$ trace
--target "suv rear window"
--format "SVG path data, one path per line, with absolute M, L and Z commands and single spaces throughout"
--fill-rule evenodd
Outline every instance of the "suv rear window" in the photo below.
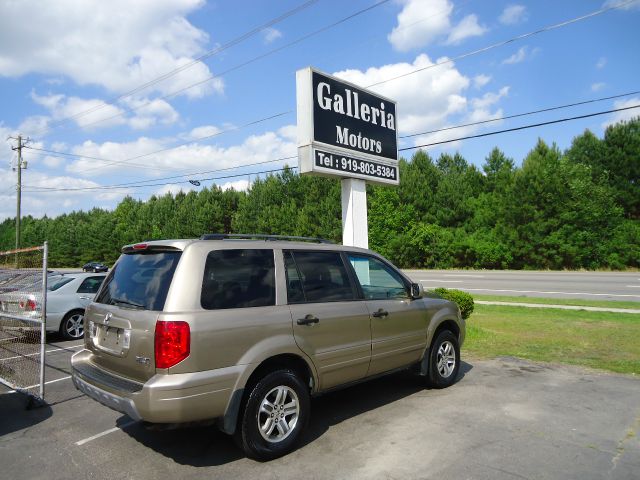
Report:
M 95 301 L 99 303 L 117 305 L 126 308 L 133 308 L 156 311 L 161 311 L 164 307 L 166 298 L 174 273 L 182 252 L 178 251 L 152 251 L 132 254 L 123 254 L 118 261 L 105 281 L 103 287 Z
M 47 286 L 47 290 L 51 291 L 55 291 L 74 280 L 74 277 L 64 277 L 56 278 L 54 279 L 50 277 L 49 282 Z
M 209 253 L 206 262 L 201 295 L 201 304 L 203 308 L 211 310 L 218 309 L 243 308 L 275 305 L 275 280 L 273 251 L 265 249 L 234 249 L 230 250 L 217 250 Z

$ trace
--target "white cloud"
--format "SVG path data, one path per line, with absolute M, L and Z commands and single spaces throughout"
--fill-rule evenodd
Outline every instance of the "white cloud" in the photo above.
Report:
M 282 37 L 282 33 L 278 30 L 274 28 L 268 27 L 269 28 L 265 28 L 262 32 L 265 44 L 269 44 Z
M 607 61 L 606 57 L 600 57 L 597 62 L 596 64 L 596 68 L 599 69 L 601 69 L 605 67 L 607 63 Z
M 83 188 L 99 186 L 96 182 L 77 178 L 71 176 L 47 175 L 34 169 L 26 171 L 23 180 L 22 209 L 23 215 L 32 215 L 36 217 L 41 217 L 46 214 L 50 217 L 56 216 L 73 209 L 86 209 L 87 205 L 106 208 L 110 206 L 115 198 L 121 199 L 127 192 L 120 191 L 116 192 L 102 192 L 93 190 L 83 191 L 45 191 L 40 187 L 61 189 L 70 188 Z M 15 194 L 13 190 L 0 195 L 0 218 L 15 217 Z M 15 175 L 7 175 L 6 179 L 0 172 L 0 188 L 7 180 L 15 183 Z
M 298 133 L 297 125 L 287 125 L 283 127 L 282 127 L 278 130 L 278 134 L 287 140 L 293 142 L 297 142 L 297 131 Z
M 466 99 L 460 94 L 470 85 L 470 80 L 459 72 L 450 62 L 435 68 L 431 68 L 410 76 L 371 87 L 373 91 L 397 101 L 400 106 L 398 124 L 400 132 L 412 133 L 421 129 L 440 125 L 448 115 L 463 110 L 466 104 Z M 347 70 L 335 73 L 336 76 L 361 86 L 365 86 L 402 75 L 417 69 L 428 67 L 434 64 L 426 54 L 421 54 L 411 63 L 399 63 L 370 68 L 365 71 L 355 70 Z M 447 59 L 438 59 L 439 62 Z
M 129 109 L 133 109 L 133 116 L 128 118 L 128 122 L 132 128 L 140 130 L 148 128 L 157 124 L 169 125 L 174 123 L 179 119 L 179 115 L 169 103 L 162 99 L 156 99 L 150 100 L 143 98 L 127 97 L 122 101 Z
M 76 175 L 87 177 L 102 176 L 123 172 L 123 176 L 131 176 L 131 167 L 140 166 L 154 167 L 151 169 L 139 169 L 135 172 L 152 177 L 158 177 L 173 173 L 177 170 L 184 171 L 204 171 L 238 167 L 243 165 L 297 155 L 296 143 L 274 132 L 267 132 L 262 134 L 249 136 L 242 144 L 226 147 L 194 143 L 170 149 L 171 145 L 175 142 L 171 139 L 154 139 L 142 137 L 132 142 L 121 143 L 107 142 L 100 144 L 88 141 L 73 148 L 72 153 L 86 157 L 74 161 L 67 166 L 67 171 Z M 109 159 L 119 163 L 107 164 L 88 157 Z M 122 162 L 133 157 L 141 157 L 130 162 Z M 165 150 L 151 155 L 146 154 L 159 150 Z M 279 164 L 275 162 L 266 166 Z
M 35 136 L 42 133 L 43 131 L 47 130 L 51 120 L 51 118 L 46 116 L 40 115 L 33 116 L 28 116 L 19 126 L 17 130 L 26 136 Z
M 125 112 L 118 107 L 111 105 L 103 105 L 102 101 L 98 99 L 83 99 L 76 97 L 68 97 L 62 94 L 54 95 L 45 95 L 41 96 L 32 91 L 31 96 L 36 104 L 41 105 L 49 111 L 54 121 L 74 116 L 92 109 L 92 112 L 78 116 L 73 119 L 78 126 L 85 128 L 91 127 L 95 122 L 100 121 L 100 126 L 105 127 L 124 124 L 126 119 L 121 115 Z
M 602 123 L 602 127 L 605 128 L 609 126 L 623 121 L 627 121 L 633 118 L 640 116 L 640 108 L 633 108 L 635 109 L 630 109 L 613 113 L 609 117 L 606 121 Z M 633 97 L 626 100 L 620 100 L 614 102 L 614 107 L 615 109 L 631 107 L 636 105 L 640 105 L 640 97 Z
M 508 95 L 510 88 L 511 87 L 505 86 L 496 93 L 492 92 L 488 92 L 479 98 L 475 98 L 471 101 L 472 107 L 479 110 L 483 110 L 497 103 L 499 100 Z
M 466 123 L 469 118 L 494 116 L 502 114 L 488 111 L 489 107 L 495 104 L 508 93 L 509 88 L 505 87 L 497 93 L 489 93 L 479 99 L 469 100 L 464 94 L 472 82 L 457 70 L 453 64 L 447 63 L 436 68 L 428 69 L 414 75 L 409 75 L 396 80 L 371 87 L 373 91 L 397 101 L 399 106 L 398 126 L 400 135 L 409 134 L 437 129 L 447 126 L 452 122 Z M 334 73 L 339 77 L 361 86 L 366 86 L 435 64 L 423 53 L 417 57 L 413 63 L 401 63 L 369 68 L 365 71 L 350 70 Z M 412 137 L 415 146 L 426 138 L 435 138 L 431 136 Z M 439 63 L 446 59 L 438 59 Z M 447 138 L 451 138 L 450 131 Z
M 448 0 L 403 0 L 404 7 L 397 17 L 398 24 L 387 37 L 395 49 L 401 51 L 406 51 L 416 48 L 425 46 L 431 43 L 440 36 L 446 35 L 451 27 L 449 16 L 453 10 L 453 4 Z
M 32 91 L 31 96 L 34 102 L 48 109 L 54 120 L 70 118 L 80 127 L 89 130 L 127 124 L 135 129 L 144 129 L 159 124 L 172 124 L 178 120 L 179 115 L 167 101 L 160 99 L 149 100 L 144 98 L 127 97 L 120 102 L 128 110 L 133 110 L 129 113 L 117 105 L 105 104 L 101 99 L 83 99 L 76 97 L 68 97 L 64 95 L 45 95 L 41 96 Z M 42 119 L 40 123 L 47 123 Z
M 54 169 L 59 167 L 64 163 L 64 159 L 60 157 L 56 157 L 47 155 L 42 160 L 45 165 L 49 168 Z
M 475 76 L 473 80 L 474 86 L 475 88 L 479 89 L 485 86 L 491 81 L 491 77 L 483 74 L 482 74 Z
M 512 5 L 508 5 L 504 10 L 499 18 L 500 23 L 507 25 L 512 25 L 520 23 L 526 21 L 528 17 L 528 14 L 525 6 L 516 4 Z
M 36 0 L 24 0 L 20 2 L 0 2 L 0 75 L 14 77 L 35 73 L 50 75 L 55 78 L 66 77 L 81 85 L 99 85 L 113 92 L 125 92 L 189 62 L 205 51 L 208 35 L 190 23 L 185 17 L 203 5 L 204 0 L 164 0 L 142 1 L 116 0 L 106 1 L 98 0 L 41 2 Z M 211 76 L 210 68 L 198 61 L 194 66 L 153 86 L 152 90 L 166 94 Z M 224 86 L 220 78 L 181 93 L 186 96 L 197 98 L 212 92 L 222 92 Z M 25 12 L 30 12 L 25 22 Z
M 194 128 L 185 136 L 186 139 L 191 140 L 195 140 L 216 135 L 222 131 L 219 127 L 212 125 L 206 125 Z
M 515 64 L 520 63 L 526 59 L 527 53 L 527 47 L 525 46 L 520 48 L 517 52 L 502 61 L 503 64 Z
M 447 39 L 446 44 L 452 45 L 456 45 L 468 38 L 482 35 L 488 31 L 486 27 L 479 25 L 477 16 L 474 13 L 463 18 L 451 31 Z
M 613 7 L 618 6 L 623 10 L 640 9 L 640 3 L 636 2 L 629 3 L 629 0 L 607 0 L 603 5 L 603 7 Z
M 599 82 L 591 85 L 591 91 L 596 92 L 597 92 L 605 88 L 606 84 L 603 82 Z
M 453 11 L 453 3 L 449 0 L 401 0 L 403 8 L 397 17 L 397 25 L 388 36 L 388 40 L 397 51 L 405 51 L 426 46 L 441 38 L 447 36 L 445 44 L 457 44 L 470 37 L 482 35 L 487 31 L 486 27 L 480 25 L 475 14 L 466 15 L 456 26 L 452 27 L 451 15 Z
M 251 183 L 247 180 L 237 180 L 239 181 L 228 182 L 221 185 L 220 184 L 220 188 L 224 191 L 232 189 L 236 191 L 246 191 L 250 189 Z
M 183 184 L 169 184 L 163 186 L 159 189 L 152 193 L 157 196 L 163 196 L 169 193 L 174 195 L 180 192 L 188 193 L 189 191 L 196 190 L 197 187 L 188 183 Z

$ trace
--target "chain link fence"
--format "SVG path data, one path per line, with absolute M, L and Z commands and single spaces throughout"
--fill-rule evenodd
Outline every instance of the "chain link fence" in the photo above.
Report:
M 44 352 L 46 337 L 45 327 L 46 309 L 47 257 L 47 243 L 43 246 L 0 252 L 0 382 L 16 390 L 21 391 L 31 396 L 44 400 Z

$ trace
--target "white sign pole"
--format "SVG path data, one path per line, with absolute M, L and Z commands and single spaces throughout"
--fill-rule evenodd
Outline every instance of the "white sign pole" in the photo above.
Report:
M 365 180 L 353 178 L 341 179 L 342 218 L 343 232 L 343 245 L 368 248 L 368 230 L 367 207 L 366 182 Z

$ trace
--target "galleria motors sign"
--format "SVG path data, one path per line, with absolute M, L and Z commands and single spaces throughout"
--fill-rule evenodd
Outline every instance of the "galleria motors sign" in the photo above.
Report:
M 323 73 L 307 68 L 297 72 L 297 99 L 299 163 L 301 173 L 358 178 L 374 183 L 398 184 L 396 109 L 395 102 Z

